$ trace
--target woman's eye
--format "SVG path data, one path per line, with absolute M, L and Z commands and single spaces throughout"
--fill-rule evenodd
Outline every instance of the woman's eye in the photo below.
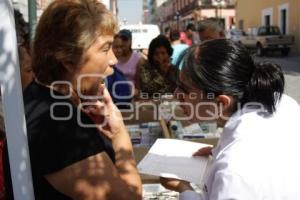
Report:
M 105 45 L 102 49 L 101 47 L 101 52 L 105 52 L 105 53 L 109 52 L 112 47 L 111 43 L 110 45 Z
M 106 48 L 101 50 L 104 52 L 108 52 L 110 49 L 110 48 Z

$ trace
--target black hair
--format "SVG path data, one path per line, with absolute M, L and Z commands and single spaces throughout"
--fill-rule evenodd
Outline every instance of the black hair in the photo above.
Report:
M 218 39 L 205 42 L 198 46 L 191 48 L 185 57 L 184 69 L 197 87 L 205 92 L 212 92 L 218 95 L 224 94 L 234 97 L 237 104 L 240 102 L 241 106 L 251 102 L 261 103 L 267 111 L 271 114 L 276 111 L 276 103 L 281 97 L 284 90 L 284 77 L 279 65 L 268 63 L 255 63 L 248 51 L 245 47 L 232 41 L 225 39 Z
M 170 34 L 170 39 L 172 42 L 180 39 L 180 32 L 177 30 L 172 30 Z
M 171 28 L 170 27 L 166 27 L 164 30 L 164 33 L 168 33 L 166 32 L 171 31 Z
M 195 31 L 196 29 L 194 24 L 190 23 L 186 26 L 186 30 L 190 30 Z
M 161 47 L 165 47 L 169 56 L 172 56 L 173 50 L 169 41 L 167 37 L 163 35 L 160 35 L 158 36 L 152 40 L 149 46 L 148 55 L 148 60 L 151 65 L 155 66 L 154 58 L 154 53 L 157 48 Z
M 29 24 L 25 21 L 22 13 L 18 10 L 14 9 L 14 14 L 16 30 L 17 37 L 17 41 L 19 46 L 24 46 L 27 50 L 29 53 L 30 49 L 30 39 L 29 28 Z
M 119 38 L 123 40 L 123 41 L 127 41 L 132 40 L 132 34 L 130 30 L 126 29 L 123 29 L 119 31 L 114 37 L 114 39 Z

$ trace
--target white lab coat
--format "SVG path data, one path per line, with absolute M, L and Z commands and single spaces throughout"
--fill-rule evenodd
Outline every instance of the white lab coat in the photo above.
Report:
M 252 108 L 244 109 L 235 113 L 228 121 L 225 126 L 218 145 L 213 151 L 213 157 L 214 159 L 211 170 L 204 192 L 200 195 L 192 191 L 187 191 L 180 194 L 180 200 L 296 200 L 300 199 L 300 106 L 293 99 L 286 95 L 283 95 L 281 101 L 277 105 L 277 110 L 275 114 L 271 116 Z

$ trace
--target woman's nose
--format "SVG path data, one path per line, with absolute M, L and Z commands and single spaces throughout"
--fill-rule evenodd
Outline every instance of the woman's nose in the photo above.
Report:
M 163 61 L 165 57 L 163 56 L 165 55 L 161 54 L 160 53 L 159 58 L 162 62 Z
M 113 54 L 113 50 L 112 52 L 111 50 L 108 62 L 109 65 L 111 66 L 115 65 L 118 61 L 114 53 Z

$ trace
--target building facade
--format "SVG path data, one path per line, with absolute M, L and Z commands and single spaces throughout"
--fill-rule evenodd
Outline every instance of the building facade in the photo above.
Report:
M 161 21 L 163 13 L 161 13 L 162 9 L 161 8 L 163 4 L 169 0 L 149 0 L 148 3 L 148 12 L 149 10 L 148 19 L 148 23 L 153 24 L 157 24 L 159 25 Z
M 292 34 L 295 38 L 295 44 L 293 50 L 300 53 L 300 16 L 299 18 L 300 1 L 298 0 L 250 0 L 238 0 L 236 10 L 237 8 L 237 27 L 247 32 L 250 28 L 265 25 L 274 25 L 278 26 L 283 34 Z
M 216 18 L 220 20 L 224 23 L 225 28 L 228 29 L 235 27 L 235 10 L 236 0 L 169 0 L 164 3 L 158 8 L 159 12 L 158 12 L 162 28 L 163 27 L 170 27 L 174 29 L 184 30 L 187 24 L 190 23 L 197 25 L 199 21 L 208 18 Z
M 150 20 L 149 19 L 149 8 L 151 7 L 150 2 L 150 0 L 148 3 L 148 0 L 143 0 L 143 22 L 144 24 L 148 24 Z
M 201 1 L 196 1 L 196 8 L 193 12 L 192 15 L 196 22 L 207 18 L 215 18 L 220 20 L 224 25 L 224 29 L 230 29 L 235 28 L 236 20 L 236 12 L 235 8 L 236 4 L 236 0 L 199 0 Z

